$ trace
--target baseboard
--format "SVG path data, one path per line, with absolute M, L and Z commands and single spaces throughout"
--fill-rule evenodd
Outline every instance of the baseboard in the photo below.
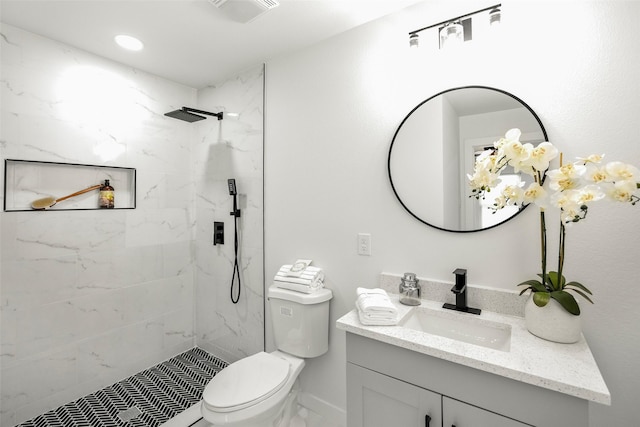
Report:
M 330 403 L 312 394 L 302 391 L 300 392 L 299 399 L 299 404 L 304 407 L 318 414 L 328 421 L 338 426 L 345 427 L 346 425 L 346 412 L 345 410 Z

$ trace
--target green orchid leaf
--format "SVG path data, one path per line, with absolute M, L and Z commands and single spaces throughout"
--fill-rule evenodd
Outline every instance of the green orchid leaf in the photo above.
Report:
M 533 300 L 537 307 L 542 307 L 546 306 L 549 301 L 551 295 L 547 292 L 535 292 L 533 295 Z
M 594 304 L 592 300 L 584 293 L 578 289 L 568 288 L 572 291 L 580 295 L 592 304 Z
M 570 313 L 574 315 L 580 315 L 580 309 L 578 303 L 572 295 L 565 291 L 555 291 L 550 293 L 551 298 L 555 299 L 566 310 Z
M 531 290 L 533 289 L 530 287 L 528 287 L 524 289 L 519 293 L 519 296 L 522 296 L 526 291 Z
M 563 276 L 559 277 L 558 273 L 553 271 L 549 271 L 548 276 L 549 280 L 552 286 L 555 291 L 559 291 L 563 289 L 565 285 L 566 281 L 565 277 Z
M 555 285 L 552 280 L 552 278 L 548 275 L 550 274 L 546 274 L 543 279 L 544 279 L 543 282 L 547 291 L 555 290 Z M 543 275 L 539 274 L 540 277 L 543 277 L 541 276 Z
M 544 283 L 552 289 L 556 288 L 555 287 L 552 277 L 547 273 L 544 278 Z
M 574 287 L 578 288 L 583 291 L 589 294 L 589 295 L 593 295 L 591 291 L 585 287 L 585 286 L 578 282 L 573 281 L 568 283 L 567 283 L 565 287 Z
M 529 286 L 535 292 L 547 292 L 547 290 L 541 282 L 532 279 L 521 283 L 516 286 L 526 285 L 524 286 Z
M 533 286 L 533 284 L 540 284 L 540 282 L 532 279 L 521 283 L 515 286 L 523 286 L 521 285 Z

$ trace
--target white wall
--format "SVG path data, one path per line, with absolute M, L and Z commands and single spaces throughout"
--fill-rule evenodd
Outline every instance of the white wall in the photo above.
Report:
M 40 212 L 1 212 L 0 222 L 1 399 L 1 425 L 13 425 L 92 392 L 197 345 L 230 362 L 263 349 L 264 300 L 263 237 L 263 121 L 264 65 L 259 65 L 221 83 L 198 91 L 121 65 L 19 29 L 2 24 L 2 74 L 0 147 L 2 158 L 137 168 L 137 205 L 136 210 Z M 226 178 L 236 178 L 242 215 L 239 222 L 241 294 L 238 305 L 230 303 L 229 289 L 233 267 L 234 230 Z M 238 120 L 209 120 L 191 124 L 163 116 L 165 112 L 185 106 L 240 113 Z M 225 221 L 225 245 L 212 246 L 213 221 Z M 59 197 L 95 183 L 80 182 L 73 188 L 61 187 Z
M 429 1 L 326 41 L 308 49 L 267 62 L 265 201 L 265 277 L 272 277 L 281 264 L 300 258 L 310 258 L 327 272 L 327 286 L 334 291 L 331 322 L 353 308 L 356 286 L 376 286 L 378 273 L 412 271 L 423 277 L 452 281 L 455 267 L 467 267 L 470 283 L 508 289 L 538 273 L 537 215 L 532 208 L 498 228 L 478 233 L 454 234 L 432 229 L 410 217 L 395 199 L 386 175 L 386 159 L 391 138 L 402 119 L 417 103 L 445 89 L 473 84 L 497 87 L 520 97 L 538 113 L 551 139 L 565 154 L 565 159 L 604 151 L 609 159 L 621 159 L 640 165 L 640 149 L 637 120 L 640 113 L 640 49 L 640 2 L 559 2 L 503 1 L 503 37 L 494 44 L 470 43 L 457 53 L 419 50 L 419 57 L 410 57 L 407 32 L 481 7 L 478 3 Z M 589 219 L 568 231 L 566 275 L 589 286 L 595 294 L 595 306 L 583 304 L 584 332 L 612 394 L 613 406 L 590 405 L 591 425 L 633 426 L 640 417 L 636 394 L 640 387 L 637 365 L 640 350 L 638 265 L 640 213 L 638 207 L 601 205 L 590 210 Z M 331 327 L 330 353 L 308 362 L 302 375 L 302 388 L 321 401 L 345 409 L 345 355 L 344 334 Z M 373 255 L 365 258 L 356 254 L 356 233 L 371 232 Z
M 236 120 L 228 116 L 222 122 L 210 121 L 199 126 L 194 144 L 194 167 L 195 171 L 197 227 L 196 234 L 196 344 L 230 363 L 264 349 L 263 185 L 263 131 L 264 65 L 259 65 L 215 86 L 198 91 L 199 108 L 209 111 L 220 111 L 240 113 Z M 237 305 L 232 303 L 230 293 L 234 264 L 234 220 L 230 215 L 233 198 L 229 195 L 227 181 L 235 178 L 241 214 L 238 225 L 241 290 Z M 225 225 L 225 245 L 212 245 L 213 221 L 223 221 Z M 234 299 L 238 298 L 238 277 L 234 281 Z
M 41 212 L 0 212 L 1 238 L 0 276 L 1 346 L 1 425 L 13 425 L 103 387 L 194 346 L 193 305 L 194 272 L 192 255 L 195 187 L 191 168 L 194 127 L 162 115 L 166 112 L 197 101 L 195 90 L 112 62 L 3 24 L 0 149 L 3 158 L 131 167 L 137 169 L 137 208 L 132 210 Z M 60 188 L 59 197 L 94 183 L 77 182 L 75 188 Z M 105 152 L 120 153 L 112 159 L 104 158 Z

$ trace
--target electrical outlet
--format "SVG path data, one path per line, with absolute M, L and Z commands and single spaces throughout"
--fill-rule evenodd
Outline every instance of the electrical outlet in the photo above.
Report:
M 359 233 L 357 237 L 358 251 L 358 255 L 371 256 L 371 235 L 367 233 Z

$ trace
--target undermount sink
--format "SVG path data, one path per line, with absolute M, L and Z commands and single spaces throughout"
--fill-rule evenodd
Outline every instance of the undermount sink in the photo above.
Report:
M 414 307 L 399 326 L 450 339 L 506 352 L 510 351 L 511 329 L 510 325 L 479 318 L 475 315 L 444 311 L 440 311 L 422 307 Z

